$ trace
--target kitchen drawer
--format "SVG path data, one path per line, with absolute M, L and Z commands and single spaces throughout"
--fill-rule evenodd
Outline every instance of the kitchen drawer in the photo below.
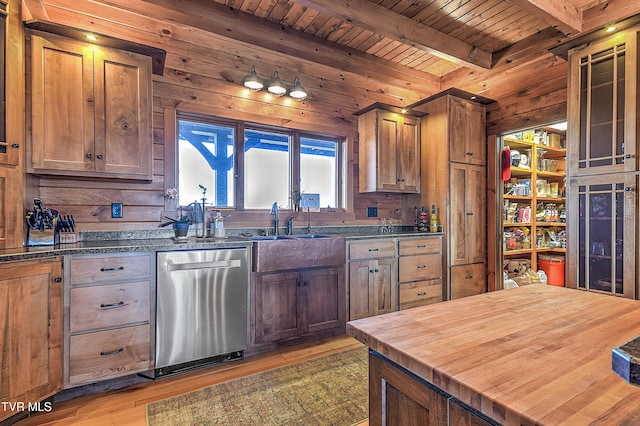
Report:
M 401 310 L 441 302 L 442 300 L 442 282 L 439 278 L 432 280 L 422 281 L 410 283 L 404 283 L 399 285 L 399 309 Z
M 94 382 L 100 380 L 117 377 L 151 369 L 150 356 L 150 324 L 136 326 L 70 336 L 69 361 L 69 382 L 73 385 Z
M 399 282 L 405 282 L 429 279 L 442 277 L 442 258 L 440 254 L 427 254 L 425 255 L 403 256 L 399 257 Z
M 149 302 L 150 286 L 149 281 L 136 282 L 73 288 L 70 291 L 70 332 L 74 332 L 123 325 L 140 322 L 148 322 L 150 318 L 150 306 Z
M 390 257 L 394 257 L 396 253 L 395 246 L 395 242 L 392 240 L 357 242 L 352 242 L 349 247 L 349 260 L 364 259 L 368 259 Z
M 441 253 L 442 251 L 442 242 L 441 238 L 408 238 L 399 240 L 399 256 L 420 254 Z
M 151 268 L 150 255 L 146 254 L 144 255 L 122 256 L 86 257 L 72 257 L 70 261 L 70 281 L 71 285 L 95 283 L 145 280 L 150 278 L 150 270 Z
M 486 268 L 483 263 L 478 263 L 451 267 L 450 271 L 451 281 L 450 283 L 451 299 L 457 299 L 463 297 L 479 294 L 483 293 L 487 291 Z

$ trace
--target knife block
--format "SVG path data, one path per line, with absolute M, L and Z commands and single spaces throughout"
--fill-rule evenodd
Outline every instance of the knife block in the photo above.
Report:
M 27 246 L 46 246 L 59 244 L 59 232 L 54 229 L 45 229 L 41 231 L 39 229 L 28 227 L 27 230 Z

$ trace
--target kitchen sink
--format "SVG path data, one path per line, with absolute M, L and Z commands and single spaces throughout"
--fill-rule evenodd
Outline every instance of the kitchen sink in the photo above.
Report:
M 268 240 L 253 240 L 253 259 L 252 266 L 254 272 L 267 272 L 336 265 L 344 264 L 345 258 L 345 245 L 344 238 L 314 234 L 311 236 L 305 234 L 296 236 L 281 236 L 276 240 L 274 235 Z
M 253 241 L 260 241 L 279 240 L 286 240 L 291 239 L 291 237 L 285 236 L 254 236 L 250 237 L 246 237 L 250 240 Z

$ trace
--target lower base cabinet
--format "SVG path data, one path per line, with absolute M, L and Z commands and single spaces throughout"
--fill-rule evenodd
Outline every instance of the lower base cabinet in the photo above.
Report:
M 486 278 L 486 267 L 484 263 L 468 264 L 469 265 L 452 266 L 450 269 L 451 278 L 450 291 L 450 299 L 452 300 L 483 293 L 487 291 L 486 287 L 487 283 Z
M 0 264 L 0 356 L 0 401 L 10 404 L 0 412 L 0 421 L 23 412 L 62 389 L 62 332 L 63 328 L 62 287 L 62 260 L 47 260 L 9 262 Z
M 67 285 L 65 289 L 65 301 L 68 314 L 65 325 L 65 387 L 67 388 L 147 371 L 152 367 L 151 322 L 151 304 L 152 256 L 147 253 L 123 253 L 113 254 L 87 255 L 73 255 L 65 258 L 65 268 L 68 274 Z
M 252 302 L 252 347 L 268 344 L 304 336 L 311 336 L 332 330 L 344 332 L 346 321 L 346 313 L 344 268 L 340 267 L 323 268 L 252 274 L 251 286 Z
M 370 351 L 369 360 L 369 424 L 373 426 L 382 425 L 429 425 L 442 426 L 446 425 L 459 426 L 488 426 L 492 424 L 479 417 L 459 404 L 445 392 L 435 386 L 420 380 L 376 354 Z

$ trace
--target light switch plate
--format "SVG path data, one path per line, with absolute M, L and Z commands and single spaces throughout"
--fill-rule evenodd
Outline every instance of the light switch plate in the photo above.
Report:
M 114 218 L 122 218 L 123 216 L 123 212 L 122 203 L 112 203 L 111 206 L 111 217 Z

